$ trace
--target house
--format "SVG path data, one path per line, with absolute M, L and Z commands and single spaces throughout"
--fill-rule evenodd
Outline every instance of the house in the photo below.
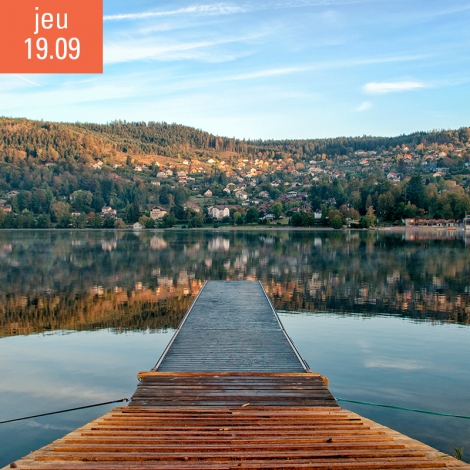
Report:
M 321 219 L 322 217 L 322 212 L 318 210 L 314 212 L 314 219 L 317 220 Z
M 161 185 L 159 181 L 153 180 L 151 182 L 152 185 L 159 186 Z
M 200 213 L 201 210 L 199 206 L 193 202 L 189 201 L 182 206 L 186 209 L 191 209 L 197 213 Z
M 209 216 L 217 220 L 221 220 L 225 217 L 230 215 L 230 211 L 228 207 L 227 206 L 223 206 L 217 205 L 219 206 L 215 206 L 209 207 L 208 212 Z
M 247 199 L 248 198 L 248 194 L 246 192 L 242 191 L 237 191 L 235 194 L 236 198 L 243 201 Z
M 161 220 L 166 213 L 167 215 L 167 210 L 159 206 L 155 206 L 151 209 L 150 213 L 150 217 L 155 220 Z
M 204 197 L 212 197 L 213 195 L 212 191 L 209 189 L 204 193 Z
M 157 173 L 157 178 L 161 178 L 162 179 L 167 178 L 167 173 L 164 171 L 160 172 Z
M 269 198 L 269 193 L 266 191 L 262 191 L 259 193 L 259 197 L 264 198 Z
M 73 211 L 72 213 L 71 211 L 71 216 L 74 217 L 78 217 L 82 214 L 81 213 L 80 211 Z
M 110 216 L 115 217 L 117 213 L 117 211 L 109 206 L 104 206 L 103 208 L 102 206 L 101 215 L 102 217 L 106 217 Z
M 272 222 L 275 218 L 275 216 L 274 215 L 269 213 L 270 214 L 266 214 L 263 218 L 262 216 L 261 220 L 264 220 Z
M 19 192 L 14 190 L 9 192 L 4 196 L 8 199 L 15 196 L 19 194 Z
M 451 228 L 459 226 L 461 221 L 456 219 L 426 219 L 410 218 L 406 218 L 405 223 L 406 227 L 418 227 Z
M 4 212 L 9 213 L 13 212 L 12 211 L 12 206 L 8 204 L 6 204 L 3 208 Z
M 135 222 L 137 223 L 134 223 L 132 227 L 133 227 L 134 230 L 139 230 L 143 228 L 143 227 L 139 222 Z

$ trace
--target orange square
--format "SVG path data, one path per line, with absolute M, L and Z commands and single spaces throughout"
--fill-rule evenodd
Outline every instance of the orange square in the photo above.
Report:
M 0 73 L 103 73 L 103 0 L 3 0 L 0 5 Z

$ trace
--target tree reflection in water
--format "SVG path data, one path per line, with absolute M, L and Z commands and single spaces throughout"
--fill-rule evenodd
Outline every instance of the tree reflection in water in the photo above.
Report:
M 270 229 L 261 231 L 0 231 L 0 335 L 30 334 L 50 330 L 90 330 L 110 328 L 116 331 L 176 328 L 206 279 L 261 279 L 276 308 L 287 311 L 330 311 L 340 313 L 384 314 L 464 324 L 470 324 L 470 250 L 466 249 L 465 232 L 369 232 L 295 231 Z

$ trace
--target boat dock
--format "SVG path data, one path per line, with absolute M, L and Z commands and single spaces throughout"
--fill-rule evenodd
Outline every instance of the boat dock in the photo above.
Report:
M 327 379 L 319 373 L 312 372 L 300 355 L 285 331 L 261 284 L 256 281 L 208 281 L 199 294 L 160 359 L 151 371 L 138 373 L 139 384 L 129 406 L 119 407 L 47 446 L 16 462 L 16 467 L 23 470 L 52 469 L 62 470 L 161 469 L 292 469 L 310 468 L 344 470 L 349 469 L 407 469 L 439 468 L 462 469 L 470 466 L 419 442 L 340 407 L 329 391 Z

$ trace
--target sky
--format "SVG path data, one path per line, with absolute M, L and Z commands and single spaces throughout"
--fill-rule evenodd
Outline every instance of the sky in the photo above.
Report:
M 470 126 L 470 2 L 462 0 L 265 0 L 250 1 L 173 0 L 104 0 L 104 73 L 100 75 L 0 75 L 0 115 L 54 121 L 106 123 L 118 119 L 130 121 L 153 121 L 184 124 L 223 136 L 252 139 L 286 139 L 370 135 L 392 136 L 404 133 Z

